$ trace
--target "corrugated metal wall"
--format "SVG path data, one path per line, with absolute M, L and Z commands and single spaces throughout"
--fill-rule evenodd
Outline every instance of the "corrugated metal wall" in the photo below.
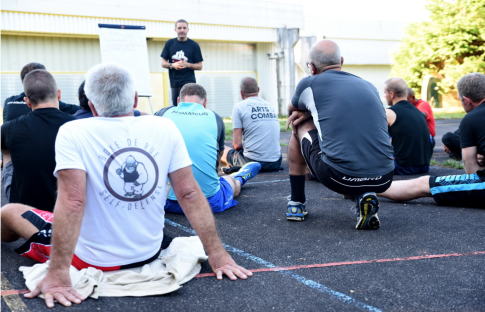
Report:
M 69 103 L 77 103 L 77 89 L 84 78 L 84 73 L 93 66 L 101 62 L 99 39 L 63 38 L 1 35 L 2 47 L 1 59 L 2 65 L 2 79 L 0 99 L 3 105 L 4 100 L 11 95 L 18 94 L 23 90 L 18 73 L 24 65 L 30 62 L 39 62 L 45 65 L 47 69 L 53 73 L 62 92 L 62 100 Z M 252 44 L 230 43 L 217 43 L 201 42 L 200 46 L 204 57 L 204 67 L 202 72 L 196 72 L 198 81 L 208 89 L 209 99 L 209 107 L 224 116 L 230 116 L 234 104 L 240 100 L 239 91 L 239 83 L 242 78 L 248 76 L 258 78 L 261 90 L 261 96 L 276 106 L 276 66 L 274 60 L 269 60 L 266 53 L 274 54 L 274 44 L 264 43 Z M 163 94 L 163 77 L 160 75 L 168 70 L 161 68 L 161 60 L 160 55 L 165 42 L 159 41 L 148 41 L 148 50 L 153 92 L 152 103 L 154 112 L 164 106 L 164 98 L 172 99 Z M 147 99 L 140 100 L 140 110 L 150 112 Z
M 110 24 L 146 26 L 147 33 L 147 37 L 152 38 L 170 38 L 174 37 L 174 26 L 173 22 L 158 21 L 134 20 L 88 17 L 25 13 L 9 12 L 1 12 L 2 31 L 19 31 L 28 32 L 74 34 L 83 35 L 98 35 L 98 23 Z M 272 28 L 244 27 L 221 25 L 213 25 L 190 23 L 190 36 L 195 39 L 240 41 L 251 42 L 274 42 L 276 39 L 276 31 Z

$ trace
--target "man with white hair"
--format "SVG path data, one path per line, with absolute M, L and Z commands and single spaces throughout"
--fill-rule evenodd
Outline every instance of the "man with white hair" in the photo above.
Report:
M 485 152 L 485 75 L 480 73 L 470 73 L 461 78 L 457 84 L 458 95 L 463 107 L 467 114 L 460 123 L 460 141 L 466 174 L 462 175 L 438 176 L 424 176 L 417 179 L 402 181 L 394 181 L 387 191 L 378 195 L 398 201 L 406 201 L 422 197 L 432 197 L 438 205 L 450 206 L 484 208 L 485 204 L 485 162 L 484 158 Z
M 314 44 L 310 49 L 308 66 L 312 75 L 301 80 L 289 105 L 287 128 L 292 122 L 293 130 L 288 149 L 291 198 L 287 206 L 287 220 L 302 221 L 307 213 L 304 186 L 307 165 L 313 175 L 328 188 L 338 193 L 356 196 L 356 205 L 360 213 L 356 227 L 360 230 L 375 229 L 381 227 L 377 214 L 379 203 L 375 192 L 383 192 L 391 185 L 394 166 L 392 158 L 392 148 L 388 138 L 385 112 L 376 89 L 372 84 L 356 76 L 341 70 L 343 62 L 338 45 L 330 40 L 323 40 Z
M 71 264 L 78 269 L 92 267 L 107 271 L 141 266 L 155 260 L 165 246 L 163 231 L 167 176 L 171 179 L 173 189 L 191 225 L 198 234 L 209 257 L 209 263 L 219 279 L 225 274 L 235 281 L 236 276 L 244 279 L 253 274 L 236 264 L 221 244 L 209 205 L 193 176 L 190 159 L 180 132 L 170 120 L 153 116 L 134 118 L 133 111 L 137 106 L 138 97 L 132 73 L 122 67 L 110 63 L 97 65 L 87 72 L 85 88 L 91 110 L 96 118 L 76 120 L 60 128 L 56 143 L 56 167 L 54 173 L 58 178 L 58 196 L 54 214 L 23 205 L 9 204 L 1 209 L 1 241 L 14 241 L 21 236 L 28 241 L 18 250 L 25 256 L 43 262 L 50 258 L 49 270 L 46 276 L 26 298 L 32 298 L 43 292 L 48 307 L 54 307 L 54 299 L 67 306 L 84 300 L 71 286 L 69 268 Z M 147 176 L 140 199 L 125 195 L 125 184 L 118 171 L 129 156 L 144 164 Z
M 408 88 L 406 82 L 401 78 L 390 78 L 385 82 L 384 93 L 387 102 L 390 108 L 386 109 L 386 114 L 388 122 L 389 134 L 392 139 L 392 145 L 394 150 L 395 174 L 402 175 L 425 173 L 429 171 L 432 149 L 432 143 L 425 117 L 414 105 L 407 101 Z

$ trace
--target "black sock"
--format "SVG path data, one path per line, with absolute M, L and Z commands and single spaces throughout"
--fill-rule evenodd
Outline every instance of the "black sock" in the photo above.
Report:
M 290 178 L 291 194 L 291 201 L 299 202 L 304 204 L 306 200 L 305 195 L 305 175 L 290 175 L 289 178 Z

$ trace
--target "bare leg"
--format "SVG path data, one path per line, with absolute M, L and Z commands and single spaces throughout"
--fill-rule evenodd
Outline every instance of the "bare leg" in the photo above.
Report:
M 240 194 L 241 186 L 240 182 L 234 178 L 235 177 L 228 175 L 224 175 L 226 176 L 221 176 L 231 185 L 233 192 L 233 194 L 234 198 L 238 196 Z
M 25 212 L 33 208 L 32 207 L 20 204 L 8 204 L 1 208 L 1 241 L 6 242 L 11 242 L 15 241 L 21 237 L 25 239 L 29 239 L 33 235 L 38 232 L 38 229 L 26 219 L 20 216 Z
M 423 197 L 430 197 L 431 195 L 429 184 L 429 176 L 424 176 L 419 178 L 410 180 L 400 181 L 393 181 L 390 187 L 383 193 L 377 194 L 377 195 L 397 201 L 406 201 L 415 199 Z
M 315 127 L 312 120 L 310 119 L 297 126 L 294 130 L 290 138 L 288 149 L 289 173 L 291 175 L 305 175 L 307 171 L 307 165 L 305 160 L 301 152 L 301 146 L 300 142 L 303 136 L 309 131 L 316 128 Z
M 224 151 L 220 159 L 220 161 L 221 165 L 228 166 L 229 166 L 227 162 L 227 158 L 228 152 L 232 149 L 226 146 L 225 147 Z

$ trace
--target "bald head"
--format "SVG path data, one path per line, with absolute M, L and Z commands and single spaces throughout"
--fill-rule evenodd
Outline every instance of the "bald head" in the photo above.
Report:
M 392 78 L 388 79 L 385 83 L 385 89 L 389 92 L 393 91 L 395 95 L 400 98 L 407 98 L 407 94 L 408 88 L 406 83 L 402 78 L 396 77 L 397 78 Z
M 255 79 L 251 77 L 246 77 L 241 80 L 240 87 L 241 93 L 247 96 L 248 95 L 252 95 L 256 94 L 256 96 L 259 92 L 258 84 L 257 83 L 256 79 Z
M 333 41 L 329 40 L 321 40 L 312 45 L 309 52 L 309 58 L 311 63 L 315 66 L 318 71 L 322 71 L 324 67 L 332 65 L 341 65 L 342 64 L 339 46 Z

